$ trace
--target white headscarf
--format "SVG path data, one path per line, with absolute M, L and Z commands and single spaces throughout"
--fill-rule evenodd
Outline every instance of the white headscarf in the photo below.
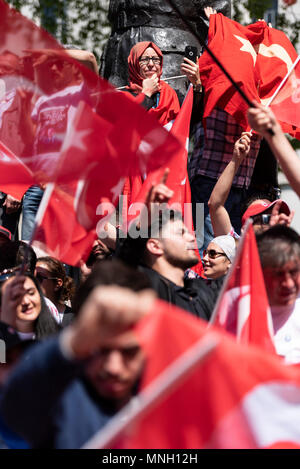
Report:
M 232 264 L 236 251 L 236 244 L 234 238 L 230 235 L 223 235 L 215 238 L 210 241 L 218 245 L 223 251 L 226 255 L 227 257 L 230 261 Z

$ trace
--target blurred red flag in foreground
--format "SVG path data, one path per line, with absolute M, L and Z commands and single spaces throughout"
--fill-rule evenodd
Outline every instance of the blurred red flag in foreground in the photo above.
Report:
M 16 156 L 5 169 L 7 178 L 0 172 L 0 189 L 7 190 L 7 181 L 12 180 L 24 190 L 29 186 L 28 173 L 32 175 L 31 184 L 57 183 L 57 187 L 48 191 L 47 195 L 51 208 L 46 216 L 51 222 L 38 231 L 44 235 L 41 243 L 54 245 L 53 239 L 71 240 L 67 221 L 58 213 L 68 214 L 73 220 L 73 233 L 94 231 L 100 218 L 96 213 L 99 203 L 107 202 L 114 206 L 117 202 L 124 180 L 128 176 L 154 170 L 167 162 L 180 146 L 176 138 L 160 126 L 155 119 L 124 93 L 119 92 L 82 63 L 81 51 L 65 50 L 47 33 L 0 0 L 0 22 L 1 34 L 0 57 L 0 90 L 3 99 L 0 105 L 0 141 Z M 74 252 L 71 246 L 57 247 L 55 252 L 65 252 L 63 261 L 80 259 L 81 249 L 74 239 Z M 40 210 L 38 223 L 42 222 L 43 214 Z M 25 166 L 26 170 L 19 171 L 20 164 Z M 48 210 L 44 200 L 43 209 Z M 54 199 L 48 198 L 52 192 Z M 13 180 L 15 173 L 19 178 Z
M 206 323 L 193 317 L 187 313 L 160 302 L 155 305 L 155 311 L 147 316 L 138 326 L 137 331 L 146 353 L 146 365 L 141 385 L 142 391 L 135 400 L 135 405 L 124 409 L 112 419 L 103 430 L 84 446 L 85 448 L 136 449 L 216 449 L 289 448 L 300 447 L 300 435 L 298 422 L 300 417 L 300 368 L 294 365 L 284 365 L 279 357 L 269 354 L 258 347 L 242 345 L 233 340 L 231 336 L 214 328 L 208 330 Z M 120 418 L 127 415 L 125 422 Z
M 114 211 L 126 177 L 130 174 L 139 174 L 141 167 L 147 171 L 152 171 L 170 159 L 180 146 L 176 139 L 162 127 L 138 105 L 127 99 L 125 94 L 116 92 L 111 88 L 109 94 L 103 97 L 99 116 L 86 103 L 79 106 L 76 117 L 65 139 L 56 170 L 56 185 L 45 214 L 38 214 L 38 229 L 34 238 L 34 243 L 47 252 L 56 253 L 55 257 L 71 265 L 77 265 L 80 259 L 86 259 L 95 237 L 96 225 L 100 230 L 101 219 L 106 218 Z M 110 106 L 120 111 L 111 111 Z M 60 214 L 68 214 L 67 224 L 65 216 Z M 127 120 L 130 113 L 130 121 Z M 68 182 L 70 178 L 74 182 Z
M 234 262 L 225 282 L 211 319 L 211 323 L 222 328 L 236 336 L 236 340 L 242 343 L 258 345 L 267 351 L 275 353 L 275 348 L 273 342 L 273 330 L 271 314 L 265 287 L 255 236 L 252 224 L 248 223 L 241 239 Z
M 24 163 L 15 155 L 0 141 L 0 187 L 2 191 L 10 194 L 14 197 L 20 200 L 25 192 L 34 182 L 34 178 L 32 173 Z

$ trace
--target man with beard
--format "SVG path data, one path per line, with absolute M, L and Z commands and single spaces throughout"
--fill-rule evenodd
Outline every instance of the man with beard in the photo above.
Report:
M 134 239 L 130 234 L 124 241 L 123 245 L 117 255 L 126 262 L 136 267 L 148 276 L 153 288 L 161 299 L 176 305 L 205 320 L 209 320 L 212 313 L 218 292 L 218 289 L 211 287 L 203 278 L 185 278 L 185 273 L 187 269 L 197 264 L 199 260 L 195 250 L 195 237 L 187 228 L 183 222 L 181 213 L 170 209 L 160 210 L 159 215 L 149 228 L 148 236 L 143 233 Z
M 32 347 L 26 357 L 11 374 L 4 388 L 0 405 L 0 411 L 4 424 L 23 438 L 32 448 L 79 449 L 125 405 L 136 395 L 145 357 L 137 338 L 131 328 L 142 316 L 152 309 L 155 301 L 155 295 L 149 288 L 148 279 L 139 272 L 128 268 L 118 261 L 104 261 L 95 267 L 85 283 L 80 286 L 74 302 L 74 310 L 79 312 L 77 319 L 58 336 L 45 341 Z

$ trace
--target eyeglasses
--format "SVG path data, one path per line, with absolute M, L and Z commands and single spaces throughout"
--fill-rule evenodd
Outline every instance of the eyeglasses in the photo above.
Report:
M 271 217 L 271 214 L 260 214 L 252 217 L 253 221 L 253 224 L 260 225 L 269 225 Z
M 39 273 L 38 274 L 37 272 L 36 277 L 41 284 L 44 280 L 55 280 L 58 278 L 52 277 L 48 277 L 43 275 Z
M 156 65 L 160 64 L 161 62 L 161 58 L 157 57 L 153 56 L 155 57 L 143 57 L 139 59 L 139 62 L 142 64 L 148 64 L 152 59 L 152 62 Z
M 207 254 L 209 258 L 214 259 L 218 257 L 223 256 L 227 257 L 225 253 L 217 252 L 217 251 L 213 249 L 208 249 L 210 250 L 204 250 L 203 252 L 203 256 L 204 258 Z

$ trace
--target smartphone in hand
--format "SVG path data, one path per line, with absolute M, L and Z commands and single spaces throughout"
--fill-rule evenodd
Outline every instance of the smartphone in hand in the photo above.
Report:
M 196 47 L 194 46 L 186 46 L 185 51 L 185 52 L 184 56 L 189 59 L 195 63 L 196 63 L 198 55 L 198 52 Z

